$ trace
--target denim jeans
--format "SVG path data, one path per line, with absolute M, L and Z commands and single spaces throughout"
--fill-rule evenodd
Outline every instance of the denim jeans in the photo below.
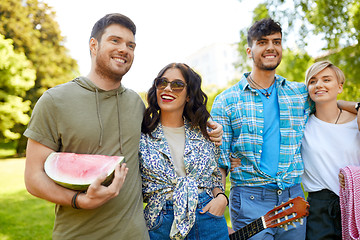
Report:
M 299 184 L 284 190 L 274 189 L 270 189 L 262 187 L 233 187 L 230 192 L 230 215 L 232 226 L 235 231 L 249 224 L 264 215 L 275 207 L 283 203 L 287 202 L 290 198 L 294 198 L 300 196 L 304 198 L 304 194 L 300 184 Z M 268 240 L 272 239 L 285 240 L 304 240 L 306 232 L 306 220 L 304 217 L 302 226 L 296 221 L 296 229 L 292 225 L 288 225 L 288 230 L 286 231 L 282 228 L 268 228 L 254 235 L 250 240 Z
M 200 210 L 213 199 L 204 192 L 202 192 L 199 196 L 198 207 L 197 205 L 195 223 L 194 225 L 185 239 L 188 240 L 216 240 L 229 239 L 228 234 L 227 223 L 224 216 L 216 216 L 208 212 L 200 215 Z M 163 240 L 170 239 L 169 235 L 174 217 L 173 205 L 172 201 L 167 201 L 165 206 L 158 217 L 155 226 L 149 230 L 150 240 Z

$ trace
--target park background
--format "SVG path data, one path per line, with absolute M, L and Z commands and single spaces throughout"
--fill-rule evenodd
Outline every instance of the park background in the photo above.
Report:
M 236 60 L 231 63 L 238 75 L 250 70 L 251 63 L 245 55 L 247 28 L 255 21 L 270 16 L 283 26 L 283 60 L 276 72 L 289 80 L 302 82 L 307 68 L 316 61 L 326 59 L 330 60 L 344 71 L 346 78 L 344 91 L 339 98 L 346 100 L 359 101 L 360 95 L 360 2 L 355 0 L 219 0 L 151 0 L 118 1 L 108 0 L 100 1 L 88 0 L 0 0 L 0 240 L 43 239 L 51 239 L 51 235 L 54 218 L 54 204 L 36 198 L 27 193 L 23 182 L 24 162 L 26 139 L 22 135 L 31 116 L 31 109 L 44 91 L 59 84 L 64 83 L 79 75 L 86 75 L 90 65 L 90 56 L 88 50 L 88 41 L 91 29 L 96 20 L 111 12 L 120 12 L 132 18 L 139 29 L 136 38 L 137 45 L 133 67 L 123 79 L 124 85 L 138 92 L 143 100 L 152 80 L 163 66 L 170 62 L 185 62 L 188 56 L 213 43 L 224 42 L 232 46 L 236 55 Z M 193 66 L 203 78 L 203 89 L 207 94 L 209 111 L 216 95 L 239 80 L 237 76 L 219 85 L 206 83 L 207 73 Z M 228 210 L 226 216 L 230 226 Z

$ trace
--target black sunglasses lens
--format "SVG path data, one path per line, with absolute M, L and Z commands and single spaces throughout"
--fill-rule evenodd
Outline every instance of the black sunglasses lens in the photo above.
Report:
M 166 88 L 168 84 L 168 81 L 166 79 L 162 78 L 157 78 L 155 84 L 156 88 L 162 90 Z
M 177 92 L 181 91 L 185 88 L 186 84 L 182 81 L 181 80 L 177 80 L 170 82 L 166 79 L 164 78 L 157 78 L 155 81 L 155 85 L 158 90 L 164 90 L 168 85 L 170 83 L 170 87 L 172 90 L 173 91 L 177 91 Z
M 184 89 L 185 85 L 185 83 L 179 80 L 174 80 L 176 81 L 171 82 L 171 89 L 175 91 L 179 91 Z

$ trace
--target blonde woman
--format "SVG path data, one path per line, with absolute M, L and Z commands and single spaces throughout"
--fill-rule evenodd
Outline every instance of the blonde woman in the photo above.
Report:
M 338 107 L 337 98 L 339 94 L 343 91 L 343 85 L 345 81 L 345 76 L 341 70 L 328 61 L 320 61 L 312 65 L 306 72 L 305 83 L 308 89 L 310 99 L 314 107 L 314 113 L 310 115 L 309 119 L 306 125 L 304 135 L 302 142 L 301 152 L 304 163 L 304 173 L 302 179 L 304 190 L 309 193 L 307 200 L 310 202 L 310 213 L 307 222 L 306 238 L 310 240 L 314 239 L 318 240 L 323 239 L 341 239 L 341 216 L 339 202 L 339 195 L 340 185 L 338 176 L 340 168 L 350 165 L 360 165 L 360 133 L 358 129 L 357 115 L 347 111 Z

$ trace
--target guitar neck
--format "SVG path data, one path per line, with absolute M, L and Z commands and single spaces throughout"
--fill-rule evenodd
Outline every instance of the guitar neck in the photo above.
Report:
M 251 237 L 256 234 L 265 229 L 263 222 L 263 217 L 260 217 L 260 218 L 247 225 L 244 227 L 229 235 L 230 240 L 245 240 Z

